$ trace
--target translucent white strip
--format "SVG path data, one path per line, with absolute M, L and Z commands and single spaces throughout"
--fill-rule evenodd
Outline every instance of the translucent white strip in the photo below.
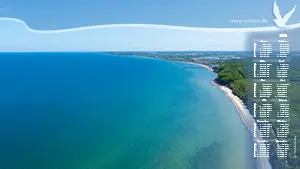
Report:
M 18 22 L 24 24 L 27 29 L 33 32 L 38 33 L 59 33 L 77 31 L 88 30 L 93 29 L 106 28 L 127 27 L 144 28 L 142 27 L 149 28 L 172 29 L 179 30 L 200 31 L 222 32 L 250 32 L 248 33 L 255 32 L 277 31 L 281 29 L 280 28 L 273 26 L 275 27 L 265 27 L 245 28 L 206 28 L 194 27 L 174 26 L 166 25 L 146 24 L 112 24 L 102 25 L 86 26 L 82 27 L 65 29 L 53 30 L 35 30 L 31 28 L 23 21 L 19 19 L 13 18 L 0 18 L 0 22 L 2 20 L 6 20 Z M 297 24 L 289 25 L 287 25 L 284 29 L 286 30 L 298 28 L 300 27 L 300 23 Z

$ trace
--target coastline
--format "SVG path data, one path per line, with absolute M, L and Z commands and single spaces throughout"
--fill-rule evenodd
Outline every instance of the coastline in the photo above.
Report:
M 249 112 L 242 100 L 238 97 L 232 93 L 232 90 L 225 86 L 224 86 L 217 84 L 213 79 L 212 84 L 213 85 L 217 87 L 223 92 L 225 93 L 225 94 L 230 100 L 233 103 L 237 110 L 242 120 L 246 125 L 248 129 L 250 130 L 253 128 L 246 124 L 249 124 L 255 122 L 253 121 L 251 116 L 252 116 Z
M 244 103 L 238 96 L 234 95 L 231 89 L 225 86 L 219 84 L 212 80 L 211 82 L 213 86 L 215 86 L 219 88 L 229 99 L 234 105 L 236 109 L 239 114 L 241 119 L 245 125 L 248 129 L 253 138 L 253 143 L 260 144 L 262 144 L 257 140 L 264 140 L 259 137 L 259 130 L 256 130 L 256 132 L 254 132 L 254 127 L 255 121 L 253 116 L 252 116 Z M 271 164 L 270 166 L 269 158 L 256 158 L 257 168 L 260 169 L 272 169 Z M 206 65 L 199 63 L 193 63 L 195 64 L 205 68 L 213 72 L 214 73 L 213 69 Z M 256 140 L 254 137 L 255 135 L 258 136 Z M 259 151 L 259 150 L 260 149 L 256 150 Z
M 237 96 L 233 94 L 231 89 L 225 86 L 219 84 L 212 80 L 211 82 L 213 86 L 214 86 L 218 87 L 221 91 L 225 93 L 225 94 L 230 100 L 234 105 L 238 112 L 243 122 L 244 122 L 251 133 L 253 136 L 253 127 L 252 127 L 246 124 L 254 124 L 254 120 L 252 115 L 250 114 L 243 101 Z M 184 63 L 188 63 L 193 65 L 197 65 L 205 68 L 215 73 L 213 69 L 205 64 L 192 62 L 182 62 Z M 181 62 L 183 61 L 178 61 Z
M 185 63 L 189 64 L 203 67 L 213 72 L 215 71 L 210 67 L 204 64 L 200 63 L 193 62 L 187 61 L 178 61 L 174 60 L 176 61 L 171 60 L 167 60 L 167 61 L 174 62 Z
M 238 96 L 234 95 L 231 89 L 225 86 L 221 85 L 217 83 L 213 80 L 211 82 L 213 86 L 215 86 L 219 88 L 230 100 L 234 105 L 238 112 L 242 120 L 245 124 L 249 130 L 252 135 L 255 134 L 251 131 L 253 131 L 253 125 L 249 125 L 254 123 L 255 122 L 253 117 L 249 112 L 244 103 Z M 199 63 L 195 63 L 195 64 L 205 68 L 213 72 L 214 73 L 213 69 L 206 65 Z
M 211 82 L 212 85 L 216 87 L 224 93 L 233 104 L 235 107 L 242 121 L 247 128 L 250 134 L 252 135 L 254 144 L 261 144 L 262 147 L 265 147 L 263 143 L 262 143 L 257 140 L 264 140 L 259 136 L 260 134 L 259 130 L 256 129 L 254 133 L 255 118 L 252 116 L 244 103 L 238 96 L 234 95 L 231 89 L 226 86 L 221 85 L 216 83 L 214 78 Z M 272 168 L 270 164 L 269 158 L 256 158 L 256 169 L 272 169 Z M 202 63 L 198 63 L 189 61 L 173 60 L 161 59 L 171 62 L 178 62 L 185 63 L 193 65 L 200 66 L 216 74 L 212 68 Z M 260 149 L 259 151 L 260 147 L 257 150 L 259 153 Z M 148 57 L 142 57 L 145 58 L 150 58 Z M 253 137 L 256 136 L 256 138 Z M 157 59 L 159 58 L 154 58 Z
M 188 62 L 195 65 L 198 65 L 207 69 L 213 72 L 214 72 L 214 70 L 208 66 L 204 64 L 198 63 Z

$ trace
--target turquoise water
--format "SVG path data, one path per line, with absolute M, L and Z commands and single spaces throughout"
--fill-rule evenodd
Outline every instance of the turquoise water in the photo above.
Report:
M 0 169 L 7 169 L 105 169 L 253 169 L 252 148 L 251 136 L 241 121 L 234 107 L 225 95 L 218 89 L 210 84 L 215 75 L 206 69 L 189 65 L 190 68 L 184 68 L 187 64 L 158 60 L 119 56 L 112 56 L 94 53 L 1 53 L 0 58 L 0 120 Z

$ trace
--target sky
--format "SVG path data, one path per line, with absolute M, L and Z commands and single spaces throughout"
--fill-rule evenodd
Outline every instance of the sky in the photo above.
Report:
M 10 17 L 20 19 L 26 22 L 31 28 L 40 30 L 73 28 L 74 27 L 94 25 L 127 23 L 136 24 L 140 23 L 145 24 L 159 24 L 181 26 L 212 27 L 216 28 L 229 27 L 251 27 L 268 26 L 273 25 L 273 17 L 272 12 L 273 0 L 0 0 L 0 17 Z M 300 0 L 276 0 L 283 14 L 292 9 L 294 5 L 298 4 L 300 7 Z M 266 19 L 268 23 L 236 24 L 229 23 L 234 19 L 251 19 L 255 20 L 260 19 Z M 300 8 L 290 20 L 288 24 L 300 23 Z
M 138 51 L 171 51 L 178 50 L 182 51 L 187 50 L 231 50 L 233 45 L 237 49 L 241 49 L 243 46 L 243 39 L 246 35 L 242 32 L 238 33 L 234 32 L 228 33 L 211 31 L 191 30 L 180 30 L 169 28 L 137 27 L 112 27 L 91 29 L 62 32 L 56 32 L 52 31 L 44 33 L 31 31 L 27 29 L 26 25 L 20 22 L 9 20 L 0 20 L 0 35 L 1 39 L 0 44 L 0 51 Z M 237 41 L 228 42 L 233 39 Z
M 270 26 L 274 26 L 272 10 L 273 4 L 273 0 L 211 0 L 207 1 L 195 0 L 123 0 L 86 0 L 82 1 L 60 0 L 0 0 L 0 52 L 3 51 L 134 51 L 138 50 L 145 51 L 204 50 L 243 50 L 245 47 L 247 36 L 246 32 L 204 30 L 178 30 L 170 27 L 166 29 L 145 27 L 110 27 L 87 30 L 80 30 L 69 32 L 55 32 L 55 30 L 60 30 L 94 25 L 115 24 L 153 24 L 183 26 L 203 28 L 254 28 Z M 297 0 L 277 0 L 279 6 L 282 14 L 288 13 L 297 3 Z M 287 24 L 300 23 L 300 9 L 297 9 Z M 261 21 L 260 23 L 246 22 L 230 22 L 233 20 L 250 20 L 248 19 Z M 1 19 L 2 18 L 15 18 L 24 22 L 12 20 Z M 45 34 L 45 30 L 54 30 Z

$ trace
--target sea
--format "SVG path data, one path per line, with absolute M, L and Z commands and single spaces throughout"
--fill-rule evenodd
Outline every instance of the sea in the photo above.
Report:
M 0 169 L 7 169 L 255 169 L 255 160 L 253 156 L 253 143 L 251 135 L 242 121 L 235 107 L 222 91 L 210 83 L 217 76 L 210 71 L 197 65 L 133 56 L 118 56 L 93 52 L 52 52 L 20 53 L 0 53 Z

